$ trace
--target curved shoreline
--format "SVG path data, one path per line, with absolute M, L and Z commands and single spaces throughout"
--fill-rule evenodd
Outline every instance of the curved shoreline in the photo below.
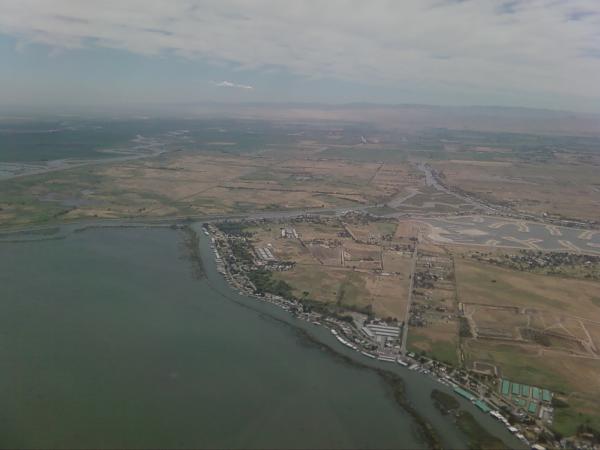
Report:
M 406 384 L 404 378 L 396 373 L 381 367 L 376 367 L 368 361 L 363 362 L 352 356 L 343 353 L 344 348 L 337 349 L 332 346 L 302 327 L 293 323 L 294 316 L 284 311 L 285 319 L 260 309 L 254 307 L 240 297 L 238 291 L 229 284 L 226 279 L 220 277 L 230 292 L 223 292 L 220 286 L 216 286 L 212 280 L 207 276 L 208 282 L 216 293 L 239 305 L 257 312 L 292 328 L 300 337 L 304 337 L 307 341 L 329 353 L 333 356 L 356 367 L 372 370 L 380 375 L 393 394 L 396 403 L 413 418 L 426 442 L 432 448 L 441 448 L 440 437 L 435 429 L 417 410 L 407 397 L 406 392 Z M 120 223 L 95 223 L 89 224 L 65 224 L 58 232 L 62 232 L 61 239 L 75 233 L 93 229 L 114 228 L 155 228 L 159 229 L 174 228 L 175 223 L 147 224 L 139 222 Z M 200 254 L 201 259 L 213 268 L 216 276 L 215 262 L 212 252 L 201 249 Z M 18 241 L 31 243 L 39 241 L 46 240 L 49 236 L 39 239 L 27 239 Z M 252 300 L 260 300 L 260 304 L 272 303 L 251 294 Z M 208 238 L 200 236 L 201 241 L 202 239 L 208 247 Z M 196 222 L 192 224 L 201 228 L 201 223 Z M 0 239 L 0 243 L 9 243 L 10 241 Z M 50 239 L 58 239 L 55 235 Z M 318 327 L 322 329 L 328 329 L 325 327 Z
M 404 377 L 391 370 L 370 364 L 370 360 L 362 361 L 360 352 L 356 350 L 346 349 L 352 352 L 352 356 L 341 352 L 347 348 L 341 346 L 339 350 L 313 334 L 299 324 L 294 324 L 290 319 L 296 320 L 302 323 L 311 324 L 295 315 L 285 308 L 283 303 L 278 303 L 252 293 L 241 291 L 237 288 L 221 273 L 216 270 L 216 262 L 212 252 L 205 253 L 201 251 L 201 255 L 206 259 L 205 266 L 209 265 L 214 269 L 215 275 L 220 276 L 231 293 L 225 293 L 206 275 L 207 281 L 213 290 L 221 296 L 245 308 L 251 309 L 291 328 L 298 336 L 325 351 L 335 358 L 356 367 L 373 371 L 379 375 L 391 391 L 395 401 L 415 422 L 419 429 L 420 434 L 430 448 L 435 449 L 443 448 L 442 439 L 436 429 L 417 409 L 411 402 L 406 394 L 406 383 Z M 285 319 L 263 311 L 259 311 L 237 296 L 241 295 L 250 298 L 264 305 L 275 307 L 285 315 Z M 506 430 L 502 428 L 507 434 L 507 438 L 513 441 L 511 447 L 506 446 L 505 439 L 499 437 L 496 432 L 491 433 L 505 444 L 506 448 L 525 448 L 522 443 Z M 466 445 L 472 438 L 460 427 L 453 425 L 464 436 Z M 325 324 L 317 324 L 318 328 L 324 330 L 330 330 Z M 201 236 L 200 240 L 208 244 L 209 236 Z M 371 360 L 376 363 L 386 362 L 375 358 Z M 463 411 L 468 412 L 464 407 L 464 403 L 472 406 L 471 402 L 463 402 Z M 473 408 L 472 412 L 479 415 L 480 411 Z M 401 365 L 395 364 L 394 369 L 400 369 Z M 435 379 L 430 379 L 432 383 L 439 384 Z M 482 424 L 483 429 L 488 427 Z M 201 228 L 201 223 L 196 225 Z
M 292 329 L 297 336 L 313 346 L 328 353 L 331 357 L 357 368 L 372 371 L 378 374 L 391 391 L 395 401 L 398 406 L 409 415 L 418 427 L 420 436 L 431 450 L 439 450 L 443 448 L 439 434 L 428 421 L 421 416 L 407 398 L 405 394 L 406 386 L 402 377 L 388 370 L 368 365 L 338 351 L 328 344 L 320 340 L 311 334 L 306 330 L 288 321 L 263 311 L 259 311 L 247 303 L 242 301 L 227 293 L 222 292 L 210 279 L 207 274 L 206 279 L 207 284 L 220 296 L 241 306 L 252 310 L 262 315 L 266 315 L 271 319 Z M 277 306 L 257 296 L 245 293 L 245 295 L 263 303 L 268 303 L 274 306 Z M 227 281 L 227 286 L 233 290 L 233 286 Z M 288 317 L 294 317 L 290 313 Z

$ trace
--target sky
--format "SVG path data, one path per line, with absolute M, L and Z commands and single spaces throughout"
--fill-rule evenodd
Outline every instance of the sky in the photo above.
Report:
M 228 102 L 412 103 L 440 105 L 495 105 L 600 112 L 600 0 L 210 0 L 0 0 L 0 104 L 21 106 L 110 105 L 194 103 L 207 101 Z

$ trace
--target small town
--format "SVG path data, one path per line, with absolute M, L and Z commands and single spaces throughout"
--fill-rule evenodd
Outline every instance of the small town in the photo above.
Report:
M 250 233 L 245 230 L 258 225 L 279 228 L 279 238 L 284 239 L 299 239 L 299 232 L 289 221 L 260 219 L 204 224 L 203 231 L 210 238 L 218 270 L 234 288 L 244 295 L 250 295 L 280 307 L 299 319 L 328 328 L 340 344 L 361 354 L 367 358 L 401 366 L 431 378 L 448 387 L 457 395 L 471 402 L 484 413 L 490 415 L 499 421 L 520 440 L 536 449 L 551 448 L 586 448 L 565 439 L 559 440 L 550 430 L 553 420 L 553 394 L 549 390 L 522 384 L 499 378 L 495 372 L 483 367 L 466 370 L 429 357 L 422 352 L 406 351 L 407 324 L 397 320 L 388 320 L 352 311 L 333 313 L 294 297 L 287 288 L 265 288 L 261 279 L 253 275 L 258 271 L 280 272 L 292 269 L 297 264 L 293 261 L 279 261 L 270 247 L 253 247 Z M 430 288 L 448 276 L 449 261 L 445 258 L 419 258 L 412 286 L 418 298 L 420 288 Z M 408 317 L 410 326 L 425 326 L 422 310 L 417 300 Z M 295 223 L 319 224 L 321 220 L 313 215 L 295 219 Z M 448 314 L 445 308 L 437 306 L 437 314 Z M 414 240 L 406 247 L 407 252 L 415 248 Z

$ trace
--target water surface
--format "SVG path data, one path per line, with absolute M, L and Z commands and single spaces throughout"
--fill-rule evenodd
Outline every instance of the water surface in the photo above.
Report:
M 344 363 L 305 340 L 291 327 L 260 311 L 270 305 L 248 308 L 221 296 L 208 279 L 195 280 L 177 231 L 140 229 L 114 230 L 93 229 L 58 240 L 0 244 L 0 399 L 0 447 L 161 447 L 416 448 L 424 446 L 411 418 L 395 403 L 382 379 L 374 372 Z

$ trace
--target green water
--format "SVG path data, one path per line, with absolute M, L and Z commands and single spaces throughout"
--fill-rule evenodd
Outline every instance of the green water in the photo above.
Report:
M 215 272 L 206 240 L 201 241 L 207 277 L 195 280 L 179 233 L 168 229 L 95 229 L 69 235 L 66 239 L 21 243 L 0 243 L 0 447 L 85 447 L 336 448 L 421 448 L 425 445 L 412 418 L 394 402 L 388 387 L 376 372 L 346 363 L 298 334 L 297 325 L 308 327 L 317 338 L 332 339 L 324 328 L 298 324 L 278 308 L 236 295 Z M 407 378 L 411 398 L 439 431 L 446 446 L 465 447 L 464 438 L 427 400 L 433 382 Z

